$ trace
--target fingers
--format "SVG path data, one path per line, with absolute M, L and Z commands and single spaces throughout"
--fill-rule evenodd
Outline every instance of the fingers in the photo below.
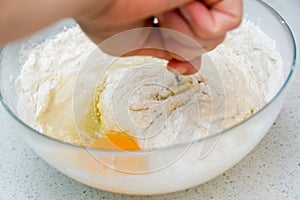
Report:
M 201 38 L 207 39 L 224 37 L 227 31 L 237 27 L 241 23 L 242 17 L 242 0 L 205 0 L 201 2 L 197 1 L 194 1 L 185 5 L 180 8 L 182 14 L 188 22 L 196 35 Z
M 199 46 L 203 47 L 201 48 L 193 49 L 200 52 L 204 54 L 204 50 L 209 51 L 213 49 L 223 41 L 225 37 L 226 32 L 225 31 L 223 35 L 216 37 L 212 37 L 208 39 L 206 38 L 208 37 L 202 37 L 195 33 L 194 29 L 190 23 L 184 18 L 180 12 L 176 11 L 170 11 L 165 13 L 158 16 L 159 21 L 160 23 L 160 27 L 170 29 L 184 34 L 190 37 L 194 40 L 198 42 Z M 186 48 L 187 45 L 175 38 L 173 39 L 175 40 L 172 45 L 180 44 L 182 46 L 178 46 L 178 49 Z
M 197 60 L 196 58 L 194 62 L 183 61 L 182 61 L 175 59 L 170 60 L 168 64 L 168 68 L 170 71 L 174 71 L 183 75 L 189 75 L 193 74 L 197 72 L 199 68 L 193 64 L 196 60 L 197 61 L 200 63 L 196 65 L 200 66 L 201 58 L 200 56 Z
M 148 27 L 154 25 L 148 20 L 155 16 L 159 18 L 159 27 L 181 33 L 197 42 L 197 46 L 177 34 L 167 34 L 163 33 L 159 34 L 136 34 L 133 38 L 132 34 L 126 39 L 121 38 L 112 44 L 107 41 L 107 45 L 102 45 L 102 49 L 109 54 L 126 56 L 133 55 L 148 55 L 169 60 L 169 68 L 183 74 L 190 74 L 196 72 L 200 65 L 201 55 L 207 50 L 212 50 L 224 40 L 227 31 L 237 27 L 240 23 L 242 18 L 242 0 L 203 0 L 199 1 L 191 0 L 153 0 L 149 1 L 141 0 L 111 0 L 106 7 L 100 12 L 77 20 L 83 29 L 95 43 L 105 42 L 107 38 L 120 32 L 139 27 Z M 133 46 L 137 48 L 135 50 L 124 51 Z M 163 48 L 157 48 L 157 44 L 164 44 Z M 191 60 L 198 60 L 198 62 L 191 62 Z M 156 44 L 152 46 L 148 44 Z
M 169 11 L 161 14 L 157 16 L 159 20 L 159 25 L 160 27 L 169 29 L 183 33 L 190 37 L 194 38 L 192 39 L 197 39 L 194 34 L 189 24 L 188 23 L 182 16 L 178 11 L 176 11 L 172 10 L 174 11 Z
M 241 23 L 242 17 L 242 0 L 202 0 L 202 2 L 198 1 L 194 1 L 186 5 L 179 8 L 179 11 L 170 11 L 158 16 L 160 22 L 160 26 L 166 28 L 181 32 L 191 37 L 201 44 L 204 49 L 209 51 L 213 49 L 224 40 L 227 32 L 237 27 Z M 177 59 L 171 59 L 168 66 L 170 70 L 174 70 L 182 74 L 191 74 L 196 72 L 199 68 L 201 56 L 197 56 L 198 62 L 192 62 L 189 60 L 184 60 L 173 57 Z M 180 44 L 179 40 L 174 42 Z M 184 48 L 185 44 L 180 46 Z M 200 49 L 191 49 L 196 51 Z
M 165 47 L 164 44 L 164 40 L 162 36 L 161 32 L 159 28 L 152 28 L 152 29 L 148 35 L 147 39 L 140 47 L 133 51 L 131 51 L 121 56 L 154 56 L 154 57 L 163 59 L 168 60 L 172 59 L 172 58 L 169 53 L 170 52 L 167 52 Z M 143 35 L 145 35 L 144 32 Z

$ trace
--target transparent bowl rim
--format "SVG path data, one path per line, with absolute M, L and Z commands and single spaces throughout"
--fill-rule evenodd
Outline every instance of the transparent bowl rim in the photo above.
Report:
M 267 9 L 279 20 L 282 22 L 282 26 L 286 32 L 289 36 L 292 43 L 293 53 L 294 53 L 293 57 L 293 61 L 291 65 L 289 73 L 286 79 L 280 89 L 274 97 L 265 105 L 258 111 L 245 120 L 236 124 L 233 126 L 219 133 L 214 134 L 200 139 L 192 142 L 193 144 L 202 142 L 205 140 L 217 137 L 233 130 L 257 116 L 271 105 L 284 90 L 291 79 L 295 69 L 297 57 L 297 51 L 295 39 L 291 29 L 283 18 L 278 12 L 265 2 L 261 0 L 254 0 L 259 3 Z M 0 90 L 0 101 L 7 112 L 19 123 L 31 132 L 57 143 L 71 147 L 87 149 L 93 150 L 99 152 L 116 152 L 120 153 L 124 150 L 114 150 L 106 149 L 92 148 L 69 143 L 62 141 L 46 135 L 34 129 L 17 117 L 5 102 L 2 95 Z M 189 143 L 184 143 L 176 145 L 167 147 L 166 146 L 165 150 L 178 148 L 183 147 L 191 144 Z M 125 150 L 131 152 L 143 152 L 145 153 L 154 150 Z

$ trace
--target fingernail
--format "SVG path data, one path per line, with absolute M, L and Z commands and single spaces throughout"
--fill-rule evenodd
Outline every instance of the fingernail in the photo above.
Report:
M 176 73 L 182 74 L 183 75 L 187 73 L 188 71 L 188 69 L 184 67 L 172 68 L 174 67 L 168 66 L 168 69 L 173 72 Z
M 187 21 L 191 21 L 191 17 L 189 13 L 186 8 L 182 7 L 178 9 L 180 10 L 180 11 L 183 16 Z
M 188 71 L 188 69 L 186 68 L 180 68 L 176 69 L 177 72 L 183 75 L 185 75 Z

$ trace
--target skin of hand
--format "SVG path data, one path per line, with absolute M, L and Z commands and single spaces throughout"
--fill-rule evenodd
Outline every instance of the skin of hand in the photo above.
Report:
M 153 17 L 157 18 L 159 22 L 158 27 L 169 29 L 185 34 L 201 44 L 204 49 L 208 51 L 213 49 L 224 40 L 227 32 L 239 26 L 242 20 L 243 0 L 203 0 L 199 1 L 187 0 L 153 0 L 149 1 L 141 0 L 111 0 L 103 10 L 95 15 L 84 15 L 76 18 L 81 27 L 85 32 L 95 43 L 99 44 L 114 34 L 131 29 L 141 27 L 146 27 L 153 26 Z M 142 49 L 126 54 L 128 55 L 148 55 L 169 60 L 168 66 L 170 70 L 176 71 L 182 74 L 186 75 L 195 73 L 199 67 L 191 64 L 191 62 L 169 52 L 156 49 Z M 166 40 L 163 35 L 158 33 L 150 33 L 147 37 L 140 40 L 155 40 L 162 43 Z M 111 54 L 115 54 L 107 47 L 101 49 Z M 172 43 L 180 43 L 174 39 Z M 201 55 L 198 59 L 200 61 Z
M 173 30 L 184 34 L 192 38 L 198 42 L 207 50 L 211 50 L 221 43 L 228 31 L 235 28 L 241 23 L 242 15 L 242 0 L 140 0 L 47 0 L 43 1 L 37 0 L 0 0 L 0 44 L 4 44 L 35 32 L 63 18 L 71 17 L 75 18 L 85 33 L 97 44 L 101 43 L 112 36 L 118 33 L 135 28 L 153 26 L 153 17 L 157 17 L 159 21 L 159 27 Z M 184 59 L 170 52 L 154 49 L 142 49 L 137 51 L 129 53 L 128 55 L 149 55 L 169 60 L 169 68 L 183 74 L 191 74 L 197 71 L 190 61 Z M 152 32 L 148 35 L 144 36 L 143 40 L 147 41 L 152 40 L 163 44 L 166 38 L 161 34 L 156 32 Z M 103 47 L 103 50 L 112 54 L 107 47 Z
M 43 28 L 54 23 L 55 22 L 64 18 L 80 15 L 82 13 L 86 13 L 91 9 L 91 5 L 94 5 L 100 1 L 96 0 L 84 0 L 86 1 L 78 0 L 0 0 L 0 46 L 5 44 L 16 40 L 38 31 Z M 102 6 L 105 7 L 109 0 L 103 0 Z

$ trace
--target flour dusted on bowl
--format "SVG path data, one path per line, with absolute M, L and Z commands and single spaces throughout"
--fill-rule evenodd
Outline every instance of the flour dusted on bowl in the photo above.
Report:
M 101 148 L 103 138 L 107 138 L 114 144 L 121 148 L 153 149 L 192 141 L 207 136 L 212 124 L 223 121 L 225 129 L 246 119 L 265 105 L 278 91 L 283 81 L 281 57 L 276 49 L 276 43 L 265 34 L 261 29 L 250 22 L 244 21 L 238 29 L 229 32 L 224 42 L 215 49 L 204 56 L 202 67 L 199 74 L 184 77 L 176 75 L 166 69 L 166 61 L 148 57 L 136 57 L 120 58 L 106 71 L 106 75 L 100 79 L 94 105 L 98 118 L 90 123 L 99 123 L 99 129 L 91 129 L 93 133 L 79 136 L 75 124 L 72 107 L 73 92 L 77 75 L 79 71 L 85 64 L 87 58 L 97 47 L 84 34 L 78 26 L 68 28 L 59 34 L 53 39 L 49 39 L 37 47 L 23 52 L 27 58 L 22 68 L 21 74 L 16 81 L 19 96 L 17 108 L 20 118 L 37 130 L 52 137 L 71 143 L 80 145 L 84 144 L 89 146 Z M 128 113 L 124 118 L 121 112 L 117 114 L 120 120 L 116 119 L 116 109 L 112 106 L 115 98 L 123 98 L 117 93 L 134 90 L 128 98 L 126 106 Z M 217 70 L 222 81 L 217 82 L 210 74 L 210 68 L 212 64 Z M 212 113 L 214 106 L 221 107 L 223 103 L 225 108 Z M 103 61 L 111 59 L 108 55 L 101 53 Z M 142 87 L 137 87 L 137 83 L 141 83 Z M 150 82 L 157 84 L 143 84 Z M 122 83 L 121 79 L 128 80 Z M 125 144 L 120 146 L 119 142 Z M 212 99 L 217 100 L 212 103 Z

